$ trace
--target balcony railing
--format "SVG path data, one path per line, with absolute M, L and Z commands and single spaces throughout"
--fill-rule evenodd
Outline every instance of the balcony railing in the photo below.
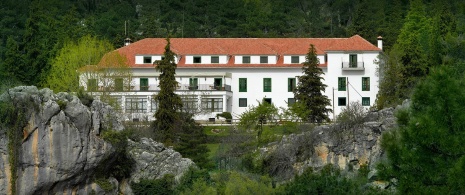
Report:
M 342 70 L 364 70 L 364 62 L 343 62 L 342 65 Z
M 159 91 L 160 87 L 155 84 L 154 84 L 146 86 L 142 85 L 133 85 L 129 87 L 123 87 L 123 90 L 120 89 L 122 88 L 116 89 L 113 87 L 107 87 L 99 86 L 97 89 L 88 91 L 101 92 L 107 91 L 108 92 L 128 92 L 149 91 Z M 192 86 L 188 84 L 180 84 L 177 88 L 176 90 L 187 91 L 201 90 L 206 91 L 231 91 L 231 87 L 230 85 L 226 85 L 204 84 L 200 84 L 196 86 Z
M 198 84 L 197 86 L 185 84 L 181 84 L 178 88 L 177 90 L 196 90 L 213 91 L 231 91 L 231 86 L 229 85 L 223 85 L 205 84 Z

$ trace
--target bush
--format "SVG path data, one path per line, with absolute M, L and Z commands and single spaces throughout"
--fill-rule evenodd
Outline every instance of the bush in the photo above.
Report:
M 169 195 L 174 194 L 174 176 L 169 174 L 165 174 L 162 179 L 143 179 L 138 183 L 133 182 L 131 183 L 131 187 L 133 191 L 134 194 L 141 195 Z
M 90 107 L 91 106 L 93 101 L 94 101 L 94 99 L 91 95 L 84 91 L 84 90 L 81 86 L 77 92 L 77 96 L 80 100 L 82 104 L 88 106 L 86 107 Z

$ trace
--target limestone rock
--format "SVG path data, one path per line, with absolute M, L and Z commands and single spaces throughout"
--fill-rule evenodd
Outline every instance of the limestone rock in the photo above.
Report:
M 128 146 L 130 155 L 136 162 L 136 166 L 135 170 L 132 174 L 130 180 L 137 183 L 142 179 L 158 179 L 162 178 L 165 174 L 170 174 L 174 175 L 176 180 L 179 180 L 183 174 L 187 171 L 189 167 L 195 165 L 193 161 L 186 158 L 182 158 L 181 154 L 177 152 L 170 147 L 166 147 L 161 143 L 156 142 L 151 139 L 147 138 L 141 138 L 140 142 L 136 142 L 129 140 Z
M 91 112 L 91 109 L 83 105 L 77 97 L 67 93 L 54 94 L 50 89 L 38 89 L 32 86 L 21 86 L 9 90 L 0 96 L 0 101 L 11 101 L 16 108 L 22 110 L 26 123 L 23 129 L 23 135 L 16 159 L 16 184 L 15 188 L 17 194 L 49 194 L 62 193 L 71 194 L 76 192 L 92 182 L 87 179 L 93 174 L 94 168 L 106 157 L 114 152 L 110 144 L 101 139 L 98 135 L 100 129 L 91 128 L 95 114 Z M 11 174 L 11 166 L 9 161 L 8 138 L 4 134 L 0 134 L 0 194 L 8 194 L 12 192 L 11 179 L 15 176 Z M 110 112 L 110 109 L 103 112 L 98 112 L 98 114 Z M 97 118 L 101 124 L 103 119 Z M 9 131 L 5 128 L 3 132 Z

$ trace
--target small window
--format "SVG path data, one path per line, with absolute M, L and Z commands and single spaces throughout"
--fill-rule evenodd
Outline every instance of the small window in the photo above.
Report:
M 293 92 L 295 90 L 296 86 L 296 79 L 294 78 L 288 78 L 288 92 Z
M 272 83 L 271 82 L 271 78 L 264 78 L 263 81 L 263 91 L 266 92 L 271 92 Z
M 291 56 L 291 63 L 299 63 L 299 56 Z
M 97 79 L 88 79 L 87 86 L 87 91 L 97 91 L 97 87 L 98 87 L 97 83 Z
M 239 92 L 247 92 L 247 78 L 239 78 Z
M 362 77 L 362 91 L 370 91 L 370 78 L 368 77 Z
M 239 107 L 247 107 L 247 98 L 239 98 Z
M 199 56 L 194 56 L 193 59 L 193 63 L 201 63 L 201 57 Z
M 144 64 L 148 64 L 152 63 L 152 61 L 151 57 L 145 57 L 143 58 Z
M 326 53 L 324 56 L 324 63 L 327 63 L 328 61 L 328 55 Z
M 346 97 L 339 97 L 338 100 L 338 106 L 346 106 Z
M 346 77 L 339 77 L 338 80 L 338 91 L 346 91 Z
M 288 98 L 288 102 L 286 103 L 288 103 L 288 107 L 291 107 L 294 103 L 295 105 L 295 98 Z
M 115 84 L 115 91 L 123 91 L 123 78 L 115 78 L 115 82 L 114 80 Z
M 213 56 L 211 57 L 211 61 L 212 65 L 214 63 L 219 63 L 219 56 Z
M 140 78 L 140 91 L 148 91 L 149 86 L 148 85 L 148 78 Z
M 156 99 L 152 98 L 151 101 L 151 112 L 155 113 L 158 107 L 158 103 Z
M 362 106 L 370 106 L 370 97 L 362 97 Z
M 242 64 L 250 64 L 250 56 L 243 56 L 242 62 L 244 63 Z
M 265 98 L 264 97 L 263 102 L 269 103 L 267 104 L 272 104 L 272 99 L 270 98 Z
M 268 56 L 260 56 L 260 63 L 268 63 Z

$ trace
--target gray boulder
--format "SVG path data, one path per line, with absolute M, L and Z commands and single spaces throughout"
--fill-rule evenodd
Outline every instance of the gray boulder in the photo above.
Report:
M 192 160 L 186 158 L 182 158 L 181 154 L 177 152 L 170 147 L 166 147 L 161 143 L 156 142 L 151 139 L 147 138 L 141 138 L 140 142 L 136 142 L 129 140 L 128 148 L 129 154 L 136 162 L 135 169 L 131 176 L 130 181 L 138 183 L 142 179 L 159 179 L 168 174 L 174 175 L 175 179 L 179 180 L 182 176 L 189 168 L 191 166 L 196 166 Z

